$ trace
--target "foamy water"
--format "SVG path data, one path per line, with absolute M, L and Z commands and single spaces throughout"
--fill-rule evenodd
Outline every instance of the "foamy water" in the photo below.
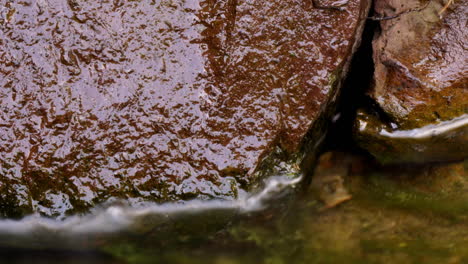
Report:
M 62 220 L 56 220 L 35 215 L 28 216 L 20 220 L 0 220 L 0 235 L 5 235 L 14 237 L 35 236 L 36 243 L 57 236 L 89 235 L 95 233 L 103 234 L 108 233 L 112 233 L 131 229 L 135 222 L 140 221 L 145 218 L 164 217 L 168 217 L 175 216 L 182 213 L 201 213 L 218 210 L 225 210 L 243 213 L 258 211 L 268 207 L 268 204 L 276 199 L 285 191 L 293 189 L 302 179 L 302 177 L 291 178 L 284 176 L 270 177 L 265 183 L 265 187 L 258 193 L 251 195 L 245 195 L 233 201 L 199 201 L 195 200 L 184 203 L 166 203 L 162 204 L 148 203 L 138 208 L 122 205 L 117 206 L 115 205 L 98 209 L 93 213 L 83 216 L 71 216 Z
M 416 138 L 420 139 L 424 138 L 428 138 L 441 135 L 450 131 L 461 128 L 468 125 L 468 115 L 466 114 L 459 117 L 455 118 L 451 120 L 441 122 L 437 124 L 433 124 L 425 126 L 420 128 L 409 130 L 386 131 L 385 129 L 381 131 L 381 135 L 386 136 L 392 138 Z

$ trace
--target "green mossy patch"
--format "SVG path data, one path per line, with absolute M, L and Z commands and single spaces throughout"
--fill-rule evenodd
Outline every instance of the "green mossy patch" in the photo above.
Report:
M 467 162 L 402 167 L 373 165 L 370 160 L 359 161 L 367 165 L 364 171 L 355 171 L 345 177 L 347 187 L 353 195 L 353 199 L 334 208 L 322 211 L 320 202 L 314 199 L 312 193 L 308 192 L 298 199 L 292 207 L 278 215 L 268 214 L 233 222 L 221 232 L 195 237 L 181 236 L 180 239 L 151 241 L 127 241 L 106 246 L 105 251 L 129 263 L 212 263 L 216 264 L 257 263 L 275 264 L 292 263 L 431 263 L 465 263 L 468 259 L 468 177 L 466 172 Z M 348 167 L 350 162 L 337 162 L 337 166 Z M 191 223 L 186 223 L 188 231 Z
M 431 127 L 427 127 L 424 132 L 426 136 L 414 135 L 415 130 L 408 130 L 404 132 L 407 136 L 402 135 L 402 131 L 388 120 L 382 122 L 382 117 L 364 110 L 359 110 L 357 116 L 354 128 L 354 137 L 359 146 L 367 150 L 380 162 L 385 164 L 394 163 L 419 163 L 462 160 L 468 157 L 468 125 L 466 121 L 468 116 L 459 116 L 459 122 L 465 124 L 451 127 L 449 125 L 437 132 Z

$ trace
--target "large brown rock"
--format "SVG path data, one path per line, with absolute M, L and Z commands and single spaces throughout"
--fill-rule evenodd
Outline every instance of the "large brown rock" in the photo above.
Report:
M 78 0 L 2 1 L 0 8 L 0 214 L 8 216 L 18 216 L 31 212 L 54 216 L 86 211 L 96 204 L 115 198 L 124 198 L 135 204 L 141 201 L 169 201 L 193 199 L 231 199 L 253 188 L 260 178 L 298 163 L 303 157 L 304 138 L 311 128 L 322 132 L 320 123 L 336 98 L 340 81 L 345 73 L 350 58 L 359 40 L 369 1 L 349 0 L 341 10 L 315 8 L 310 0 L 236 1 L 227 0 L 157 1 L 84 1 Z M 312 146 L 321 132 L 312 135 L 307 141 Z
M 373 42 L 375 67 L 374 84 L 369 93 L 383 113 L 378 117 L 362 112 L 358 115 L 357 128 L 357 138 L 361 145 L 366 148 L 380 160 L 384 162 L 419 162 L 462 159 L 468 157 L 468 39 L 467 17 L 468 13 L 468 1 L 449 1 L 391 0 L 376 0 L 375 5 L 376 13 L 388 18 L 380 22 L 381 30 Z

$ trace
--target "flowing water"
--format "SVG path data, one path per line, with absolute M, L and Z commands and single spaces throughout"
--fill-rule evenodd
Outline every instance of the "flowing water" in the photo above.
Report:
M 245 195 L 233 202 L 192 202 L 184 204 L 145 204 L 140 207 L 132 207 L 118 201 L 96 209 L 89 215 L 71 217 L 61 221 L 32 216 L 19 220 L 0 220 L 0 263 L 96 263 L 113 264 L 152 263 L 229 264 L 336 263 L 468 263 L 468 161 L 436 164 L 385 166 L 378 165 L 369 156 L 353 149 L 345 148 L 346 152 L 340 154 L 331 169 L 317 170 L 315 175 L 341 180 L 351 199 L 329 209 L 323 199 L 309 184 L 309 177 L 280 177 L 270 178 L 262 192 L 251 195 Z M 352 84 L 345 88 L 342 96 L 348 102 L 342 102 L 340 122 L 329 137 L 336 141 L 328 144 L 330 149 L 338 149 L 352 142 L 350 128 L 357 105 L 366 105 L 363 91 L 358 91 L 355 87 L 367 88 L 372 76 L 371 40 L 375 25 L 369 22 L 364 36 L 362 48 L 358 52 L 348 82 Z
M 263 210 L 251 206 L 248 199 L 242 204 L 231 205 L 237 208 L 235 216 L 225 212 L 219 204 L 203 210 L 184 208 L 184 213 L 178 217 L 166 207 L 168 221 L 157 220 L 153 214 L 162 212 L 163 208 L 155 207 L 145 210 L 128 210 L 118 207 L 112 207 L 97 214 L 93 221 L 86 222 L 64 223 L 64 230 L 82 230 L 86 228 L 101 228 L 105 231 L 114 231 L 102 237 L 97 244 L 85 240 L 92 239 L 83 232 L 73 233 L 71 248 L 59 250 L 38 250 L 46 244 L 36 244 L 34 250 L 2 249 L 1 253 L 11 263 L 29 263 L 33 258 L 36 263 L 215 263 L 223 264 L 244 263 L 393 263 L 397 260 L 401 263 L 466 263 L 468 259 L 468 161 L 442 164 L 428 164 L 416 166 L 379 166 L 366 156 L 347 153 L 338 155 L 340 159 L 331 171 L 319 171 L 315 173 L 337 174 L 344 179 L 344 185 L 352 195 L 352 199 L 333 208 L 326 209 L 315 193 L 309 188 L 295 188 L 295 195 L 286 195 L 281 190 L 289 189 L 297 180 L 280 181 L 276 180 L 270 181 L 269 194 L 277 198 L 265 200 L 265 192 L 249 198 L 258 206 L 260 200 L 267 201 Z M 56 240 L 61 228 L 31 219 L 21 223 L 36 230 L 25 237 L 37 235 L 35 241 L 47 242 L 47 235 Z M 146 225 L 152 223 L 153 229 L 145 229 L 143 225 L 130 227 L 128 220 L 138 214 L 146 215 Z M 104 223 L 127 231 L 117 233 Z M 128 224 L 118 226 L 112 217 Z M 2 232 L 5 233 L 5 222 L 1 222 Z M 98 217 L 104 217 L 105 221 L 99 222 Z M 79 245 L 94 247 L 85 249 Z M 155 221 L 161 222 L 154 228 Z M 283 193 L 282 199 L 276 196 Z

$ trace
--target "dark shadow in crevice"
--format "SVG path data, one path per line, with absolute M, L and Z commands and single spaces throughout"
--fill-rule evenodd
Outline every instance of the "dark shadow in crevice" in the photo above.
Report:
M 358 108 L 363 108 L 374 109 L 372 100 L 365 94 L 372 85 L 374 70 L 374 64 L 372 56 L 372 42 L 375 33 L 378 28 L 378 22 L 369 19 L 365 25 L 360 46 L 353 57 L 349 71 L 341 91 L 335 117 L 330 121 L 330 125 L 324 149 L 330 151 L 347 151 L 356 152 L 364 154 L 365 152 L 358 147 L 353 140 L 353 126 Z

